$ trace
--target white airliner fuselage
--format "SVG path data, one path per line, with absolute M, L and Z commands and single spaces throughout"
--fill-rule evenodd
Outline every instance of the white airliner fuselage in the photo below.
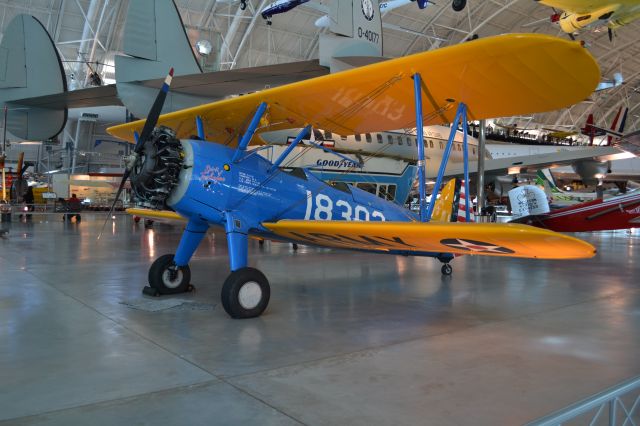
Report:
M 315 130 L 316 138 L 315 143 L 321 143 L 326 147 L 339 152 L 350 153 L 365 157 L 372 156 L 383 156 L 413 162 L 417 161 L 417 140 L 415 132 L 394 131 L 360 134 L 345 136 L 336 135 L 326 131 Z M 440 165 L 451 129 L 445 126 L 424 126 L 424 133 L 425 154 L 428 176 L 435 176 Z M 267 144 L 286 144 L 291 142 L 301 129 L 286 130 L 262 133 L 261 137 Z M 463 159 L 463 133 L 457 130 L 449 161 L 451 163 L 461 163 Z M 468 135 L 469 161 L 476 161 L 478 153 L 478 140 Z M 485 151 L 485 158 L 491 158 L 489 154 Z M 308 139 L 302 141 L 308 144 Z

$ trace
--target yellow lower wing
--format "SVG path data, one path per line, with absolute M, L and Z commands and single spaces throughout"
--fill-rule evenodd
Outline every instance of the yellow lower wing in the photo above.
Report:
M 576 238 L 550 231 L 525 225 L 508 224 L 439 223 L 316 221 L 284 220 L 274 223 L 262 224 L 277 235 L 306 244 L 342 248 L 385 251 L 396 250 L 415 252 L 429 252 L 548 259 L 577 259 L 594 257 L 596 250 L 592 245 Z
M 592 93 L 600 79 L 599 68 L 592 56 L 578 43 L 540 34 L 508 34 L 473 41 L 378 63 L 162 115 L 157 123 L 172 128 L 180 139 L 197 134 L 195 117 L 199 116 L 204 122 L 206 140 L 235 146 L 238 135 L 261 102 L 267 103 L 268 109 L 262 120 L 258 132 L 301 127 L 307 124 L 343 135 L 415 127 L 414 91 L 413 74 L 420 73 L 424 84 L 423 109 L 425 125 L 453 122 L 457 103 L 467 103 L 469 120 L 509 116 L 554 110 L 565 107 L 585 99 Z M 133 142 L 135 131 L 141 132 L 144 120 L 108 128 L 108 133 Z
M 185 222 L 187 219 L 177 213 L 173 211 L 163 210 L 156 210 L 140 208 L 130 208 L 125 211 L 129 214 L 142 217 L 156 220 L 179 221 Z

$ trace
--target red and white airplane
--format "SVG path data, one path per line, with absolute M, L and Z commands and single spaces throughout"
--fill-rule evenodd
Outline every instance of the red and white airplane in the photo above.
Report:
M 541 214 L 525 216 L 511 221 L 513 223 L 521 223 L 548 229 L 559 232 L 582 232 L 625 229 L 640 227 L 640 193 L 636 194 L 616 197 L 605 200 L 599 199 L 582 203 Z

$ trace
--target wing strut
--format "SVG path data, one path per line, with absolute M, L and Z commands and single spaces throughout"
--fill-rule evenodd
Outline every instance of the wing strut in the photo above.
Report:
M 242 155 L 245 151 L 254 134 L 267 107 L 267 103 L 263 102 L 259 104 L 259 105 L 246 131 L 242 137 L 234 154 L 232 160 L 233 163 L 237 163 L 240 159 Z
M 438 193 L 443 179 L 446 167 L 448 162 L 459 123 L 462 121 L 463 135 L 463 152 L 465 193 L 470 195 L 469 188 L 468 157 L 467 130 L 467 105 L 461 102 L 458 106 L 456 114 L 445 149 L 438 173 L 431 199 L 427 212 L 427 220 L 430 220 Z M 467 204 L 465 215 L 466 220 L 470 222 L 470 215 L 469 204 Z
M 433 193 L 428 207 L 425 212 L 426 196 L 425 162 L 424 145 L 422 103 L 422 94 L 421 75 L 417 73 L 412 76 L 414 83 L 414 97 L 416 113 L 416 127 L 418 151 L 418 158 L 417 165 L 418 169 L 420 202 L 420 220 L 427 223 L 431 219 L 436 200 L 443 178 L 460 120 L 462 120 L 463 134 L 464 181 L 465 189 L 465 193 L 469 195 L 468 156 L 467 131 L 467 107 L 465 103 L 459 103 L 455 118 L 443 156 Z M 467 203 L 465 208 L 466 214 L 466 221 L 470 222 L 470 214 L 469 203 Z
M 414 85 L 414 92 L 416 115 L 416 128 L 418 151 L 418 159 L 417 163 L 419 182 L 419 209 L 421 222 L 427 222 L 428 220 L 425 209 L 426 195 L 425 165 L 424 142 L 422 100 L 421 75 L 417 73 L 413 75 Z
M 269 170 L 269 174 L 280 166 L 280 165 L 297 145 L 298 145 L 301 140 L 308 135 L 311 129 L 311 125 L 307 125 L 307 126 L 303 128 L 293 141 L 277 159 L 272 165 Z

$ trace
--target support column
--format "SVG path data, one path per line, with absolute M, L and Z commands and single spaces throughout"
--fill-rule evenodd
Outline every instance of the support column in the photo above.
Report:
M 480 125 L 478 142 L 477 161 L 477 212 L 478 216 L 483 216 L 485 209 L 485 181 L 484 177 L 485 167 L 485 154 L 486 132 L 486 120 L 480 120 Z
M 192 256 L 208 230 L 208 224 L 198 219 L 190 219 L 184 231 L 175 255 L 174 258 L 174 263 L 178 266 L 184 266 L 188 264 Z

